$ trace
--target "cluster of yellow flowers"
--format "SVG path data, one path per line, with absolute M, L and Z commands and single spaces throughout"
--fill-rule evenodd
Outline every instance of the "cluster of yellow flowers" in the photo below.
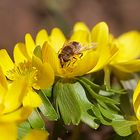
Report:
M 114 38 L 112 34 L 110 34 L 107 24 L 104 22 L 99 23 L 90 31 L 86 25 L 81 22 L 79 22 L 74 25 L 73 32 L 69 39 L 67 39 L 59 28 L 55 28 L 52 30 L 50 35 L 48 35 L 47 31 L 43 29 L 37 35 L 35 41 L 33 39 L 30 34 L 26 34 L 25 39 L 25 43 L 19 43 L 15 45 L 13 53 L 14 60 L 13 62 L 5 49 L 0 49 L 0 133 L 0 139 L 5 140 L 17 140 L 17 125 L 21 122 L 27 119 L 33 110 L 35 108 L 41 105 L 42 101 L 36 91 L 42 89 L 47 88 L 52 85 L 53 85 L 55 77 L 68 78 L 72 78 L 78 76 L 80 76 L 98 71 L 102 69 L 104 70 L 106 75 L 113 72 L 119 76 L 123 77 L 125 75 L 134 72 L 140 71 L 140 33 L 136 31 L 132 31 L 125 33 L 117 38 Z M 33 140 L 40 139 L 44 140 L 48 138 L 48 133 L 40 130 L 34 130 L 22 139 L 24 140 Z M 140 96 L 139 92 L 140 84 L 139 84 L 134 94 L 133 99 L 134 107 L 137 117 L 140 121 L 140 102 L 139 100 Z M 71 48 L 75 46 L 75 50 Z M 38 139 L 37 134 L 39 137 Z

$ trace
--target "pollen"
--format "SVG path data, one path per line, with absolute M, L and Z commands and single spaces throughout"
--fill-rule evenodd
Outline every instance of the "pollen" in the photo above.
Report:
M 25 63 L 21 63 L 19 64 L 14 66 L 14 68 L 8 71 L 7 74 L 7 78 L 11 80 L 15 80 L 16 78 L 21 77 L 25 79 L 31 86 L 35 84 L 37 80 L 37 75 L 38 69 L 37 71 L 36 67 L 32 66 L 32 63 L 28 62 L 23 62 Z

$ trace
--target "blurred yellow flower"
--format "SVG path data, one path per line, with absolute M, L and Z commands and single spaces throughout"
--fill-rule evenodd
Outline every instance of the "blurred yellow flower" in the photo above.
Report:
M 88 28 L 84 23 L 80 22 L 76 23 L 73 30 L 73 34 L 71 35 L 70 39 L 67 39 L 59 28 L 55 28 L 52 30 L 50 35 L 49 36 L 46 30 L 42 30 L 38 33 L 36 37 L 36 41 L 34 42 L 30 34 L 25 35 L 26 46 L 28 49 L 28 54 L 32 54 L 35 47 L 36 46 L 41 46 L 42 50 L 41 54 L 43 62 L 47 62 L 50 63 L 55 72 L 56 77 L 57 76 L 64 77 L 70 77 L 79 76 L 83 75 L 87 73 L 94 72 L 103 68 L 110 60 L 110 59 L 115 52 L 113 54 L 111 51 L 108 46 L 109 33 L 107 24 L 105 22 L 101 22 L 94 27 L 91 31 Z
M 135 72 L 140 70 L 140 58 L 139 60 L 140 54 L 140 33 L 136 31 L 132 31 L 125 33 L 120 36 L 116 39 L 115 40 L 112 36 L 111 39 L 112 37 L 111 42 L 111 47 L 114 46 L 116 46 L 118 48 L 118 52 L 113 58 L 110 64 L 111 66 L 117 70 L 121 71 L 122 72 L 128 73 Z
M 2 70 L 0 66 L 0 133 L 1 131 L 0 138 L 2 140 L 16 140 L 17 134 L 16 122 L 17 123 L 23 121 L 30 115 L 33 109 L 32 106 L 29 106 L 23 105 L 23 100 L 27 93 L 27 89 L 28 89 L 27 83 L 25 80 L 18 78 L 15 81 L 11 82 L 7 81 L 5 76 L 4 75 Z M 34 97 L 32 101 L 33 103 L 34 101 Z
M 136 116 L 139 121 L 138 122 L 137 128 L 139 133 L 140 133 L 140 80 L 134 92 L 133 97 L 133 105 Z
M 3 140 L 17 140 L 17 132 L 18 134 L 17 130 L 18 132 L 16 124 L 11 122 L 7 122 L 9 123 L 0 123 L 0 133 L 1 131 L 0 139 Z
M 34 129 L 32 130 L 31 131 L 31 132 L 24 137 L 23 140 L 48 140 L 48 132 L 46 131 Z

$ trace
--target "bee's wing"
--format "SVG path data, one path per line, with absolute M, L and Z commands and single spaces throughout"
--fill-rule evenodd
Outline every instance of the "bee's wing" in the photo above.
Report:
M 89 50 L 95 49 L 97 45 L 97 43 L 91 42 L 92 43 L 87 43 L 83 44 L 79 51 L 80 52 L 84 51 Z

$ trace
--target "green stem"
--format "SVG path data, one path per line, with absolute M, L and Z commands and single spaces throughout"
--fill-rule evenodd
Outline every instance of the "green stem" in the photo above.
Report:
M 80 77 L 80 79 L 87 83 L 89 85 L 90 85 L 94 88 L 100 89 L 100 86 L 94 83 L 88 79 L 84 77 Z
M 93 98 L 97 99 L 99 95 L 94 92 L 90 87 L 90 85 L 86 84 L 84 81 L 79 79 L 79 82 L 81 82 L 81 85 L 82 83 L 89 92 L 91 94 Z
M 107 65 L 104 69 L 105 76 L 104 77 L 104 85 L 106 86 L 106 90 L 109 91 L 110 91 L 111 87 L 110 82 L 110 74 L 111 72 L 109 67 Z

